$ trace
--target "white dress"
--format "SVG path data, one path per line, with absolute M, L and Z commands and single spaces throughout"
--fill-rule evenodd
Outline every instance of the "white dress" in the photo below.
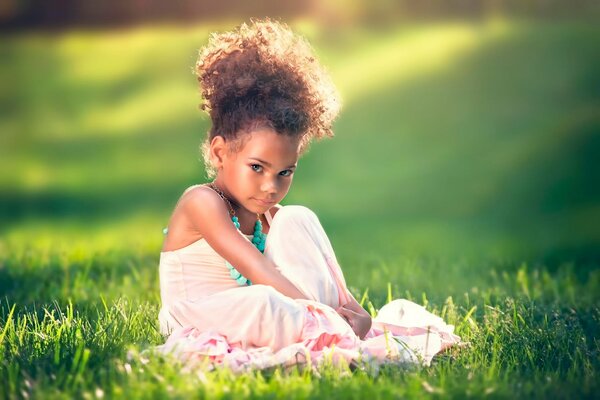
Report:
M 159 315 L 161 333 L 169 336 L 165 344 L 157 348 L 160 352 L 171 353 L 191 364 L 209 360 L 211 367 L 222 364 L 237 370 L 253 367 L 259 368 L 310 362 L 314 366 L 327 357 L 335 362 L 362 359 L 377 363 L 390 362 L 416 362 L 428 365 L 435 354 L 459 342 L 460 338 L 452 333 L 455 328 L 416 304 L 406 300 L 395 300 L 384 306 L 373 320 L 372 328 L 363 341 L 356 336 L 346 321 L 336 312 L 336 308 L 348 302 L 349 297 L 344 278 L 329 240 L 315 214 L 304 206 L 284 206 L 271 218 L 270 213 L 264 214 L 270 226 L 264 254 L 271 259 L 286 278 L 311 300 L 294 300 L 265 285 L 239 286 L 230 276 L 224 260 L 203 238 L 179 250 L 161 252 L 159 269 L 162 306 Z

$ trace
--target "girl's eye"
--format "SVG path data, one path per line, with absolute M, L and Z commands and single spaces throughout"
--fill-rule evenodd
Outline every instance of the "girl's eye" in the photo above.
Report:
M 285 170 L 280 172 L 280 175 L 286 177 L 290 176 L 292 173 L 292 171 L 290 170 Z
M 257 164 L 252 164 L 251 167 L 255 172 L 260 172 L 262 170 L 262 166 L 261 166 Z

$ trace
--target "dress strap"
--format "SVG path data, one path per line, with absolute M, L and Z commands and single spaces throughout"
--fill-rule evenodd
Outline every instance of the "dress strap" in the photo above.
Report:
M 272 224 L 272 218 L 270 210 L 268 210 L 268 211 L 264 213 L 266 219 L 268 223 L 268 224 L 270 228 Z

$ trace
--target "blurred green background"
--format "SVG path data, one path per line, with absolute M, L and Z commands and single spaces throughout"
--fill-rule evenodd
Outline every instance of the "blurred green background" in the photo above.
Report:
M 342 262 L 353 266 L 412 256 L 502 260 L 536 260 L 551 264 L 567 261 L 596 266 L 600 258 L 600 193 L 598 159 L 600 147 L 600 24 L 594 14 L 569 12 L 568 5 L 545 14 L 533 6 L 494 7 L 495 2 L 459 13 L 443 13 L 449 10 L 394 8 L 393 2 L 378 1 L 366 6 L 360 2 L 310 2 L 281 14 L 281 19 L 308 38 L 342 94 L 343 110 L 335 126 L 336 138 L 314 144 L 300 162 L 294 183 L 284 204 L 303 204 L 317 211 Z M 180 193 L 190 185 L 207 181 L 198 148 L 210 123 L 198 108 L 201 99 L 192 69 L 199 49 L 213 30 L 229 30 L 255 13 L 242 9 L 239 16 L 222 12 L 208 18 L 179 22 L 138 19 L 104 27 L 102 20 L 78 23 L 23 26 L 3 33 L 0 49 L 0 250 L 5 253 L 34 246 L 105 249 L 142 246 L 158 260 L 163 228 Z
M 600 274 L 600 2 L 584 0 L 378 0 L 242 1 L 152 0 L 3 0 L 0 9 L 0 397 L 65 398 L 206 396 L 330 397 L 334 390 L 360 397 L 450 397 L 593 398 L 597 390 Z M 373 312 L 391 299 L 401 297 L 418 302 L 446 320 L 469 345 L 425 370 L 340 381 L 325 374 L 315 379 L 262 378 L 194 378 L 183 373 L 180 364 L 137 363 L 129 356 L 164 341 L 156 326 L 160 297 L 157 269 L 164 225 L 184 188 L 206 180 L 199 149 L 210 123 L 198 107 L 201 101 L 192 67 L 210 32 L 229 30 L 251 17 L 276 16 L 309 40 L 341 92 L 343 107 L 332 139 L 313 144 L 301 161 L 291 190 L 283 204 L 303 204 L 316 211 L 331 239 L 351 290 Z

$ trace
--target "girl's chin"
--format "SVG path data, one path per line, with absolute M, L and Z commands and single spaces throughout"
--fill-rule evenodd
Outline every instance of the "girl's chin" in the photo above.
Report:
M 255 203 L 251 204 L 247 204 L 243 205 L 243 207 L 248 213 L 257 214 L 262 214 L 269 210 L 272 206 L 265 206 Z
M 273 207 L 278 203 L 274 202 L 263 201 L 253 198 L 249 198 L 241 204 L 242 207 L 246 212 L 254 214 L 263 214 Z
M 263 214 L 269 210 L 272 206 L 261 206 L 259 207 L 255 207 L 252 209 L 248 211 L 250 211 L 255 214 Z

